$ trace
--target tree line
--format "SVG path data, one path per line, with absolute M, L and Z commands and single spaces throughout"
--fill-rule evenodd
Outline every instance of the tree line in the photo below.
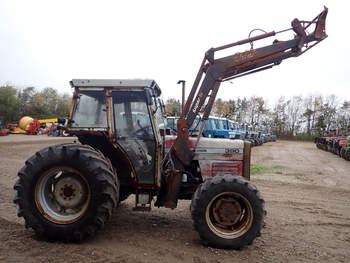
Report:
M 293 136 L 299 134 L 306 134 L 311 136 L 318 135 L 333 129 L 350 127 L 350 100 L 343 100 L 333 95 L 326 96 L 318 95 L 310 95 L 308 96 L 294 96 L 289 98 L 281 97 L 273 104 L 270 106 L 265 98 L 256 96 L 246 97 L 228 100 L 218 99 L 216 100 L 213 108 L 212 115 L 231 119 L 239 123 L 244 123 L 249 124 L 260 130 L 267 130 L 279 136 Z M 45 88 L 41 91 L 34 87 L 19 88 L 9 85 L 0 86 L 0 119 L 4 125 L 13 121 L 17 121 L 23 116 L 29 116 L 37 119 L 41 119 L 61 117 L 68 117 L 72 94 L 60 94 L 55 88 Z M 174 116 L 179 116 L 181 111 L 181 104 L 179 100 L 170 97 L 166 102 L 166 109 L 167 115 Z
M 319 95 L 311 95 L 307 96 L 295 96 L 288 98 L 281 96 L 274 104 L 269 105 L 263 97 L 252 96 L 228 100 L 218 99 L 216 100 L 211 114 L 215 116 L 228 118 L 242 124 L 242 123 L 249 124 L 258 129 L 269 131 L 279 136 L 294 136 L 300 134 L 304 134 L 312 136 L 322 134 L 336 128 L 350 128 L 350 101 L 342 100 L 334 95 L 325 96 Z M 166 100 L 166 110 L 168 115 L 175 116 L 179 116 L 181 109 L 180 101 L 172 98 Z
M 13 121 L 17 121 L 24 116 L 29 116 L 38 119 L 43 119 L 61 117 L 68 117 L 72 96 L 68 94 L 59 94 L 57 90 L 53 88 L 45 88 L 40 91 L 34 87 L 19 88 L 9 85 L 0 86 L 0 119 L 4 125 L 5 125 Z

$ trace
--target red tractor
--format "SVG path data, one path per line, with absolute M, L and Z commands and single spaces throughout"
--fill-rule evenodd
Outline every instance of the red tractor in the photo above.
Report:
M 267 69 L 280 64 L 282 60 L 300 55 L 313 46 L 326 38 L 325 27 L 327 8 L 310 22 L 293 20 L 291 29 L 296 33 L 289 41 L 275 41 L 270 45 L 220 58 L 214 58 L 217 51 L 240 45 L 275 36 L 278 32 L 271 32 L 208 50 L 205 55 L 181 116 L 177 123 L 177 135 L 166 135 L 163 114 L 164 105 L 160 98 L 161 90 L 154 80 L 126 80 L 122 79 L 108 80 L 80 79 L 71 81 L 71 86 L 75 89 L 72 104 L 67 132 L 78 137 L 79 143 L 60 144 L 44 148 L 28 159 L 18 174 L 19 178 L 14 187 L 17 192 L 14 202 L 19 206 L 18 215 L 24 217 L 27 227 L 33 228 L 37 235 L 52 239 L 81 240 L 96 233 L 111 216 L 113 209 L 131 194 L 135 194 L 135 210 L 151 210 L 152 200 L 156 198 L 154 206 L 159 207 L 176 208 L 178 200 L 185 199 L 191 200 L 191 213 L 194 226 L 205 244 L 223 248 L 240 248 L 252 243 L 255 238 L 260 235 L 265 213 L 264 200 L 258 189 L 250 181 L 251 143 L 240 140 L 201 138 L 201 134 L 212 108 L 220 84 L 224 81 Z M 189 129 L 199 114 L 203 120 L 198 137 L 189 137 Z M 315 27 L 313 33 L 307 33 L 306 29 L 314 23 Z

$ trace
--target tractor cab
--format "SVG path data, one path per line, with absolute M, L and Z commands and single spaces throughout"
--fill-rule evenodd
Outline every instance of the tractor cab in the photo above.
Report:
M 153 189 L 160 186 L 160 168 L 163 155 L 162 148 L 164 136 L 163 102 L 160 97 L 161 91 L 155 80 L 125 80 L 121 79 L 113 80 L 90 80 L 76 79 L 71 81 L 71 86 L 75 88 L 71 112 L 69 132 L 77 136 L 81 142 L 99 148 L 105 155 L 109 156 L 117 171 L 123 189 L 131 188 L 132 184 L 142 185 L 146 188 Z M 113 145 L 107 148 L 106 145 Z M 123 195 L 127 197 L 127 192 Z

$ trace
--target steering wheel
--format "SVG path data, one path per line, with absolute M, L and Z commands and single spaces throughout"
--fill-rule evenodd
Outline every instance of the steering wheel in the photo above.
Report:
M 137 136 L 147 136 L 149 135 L 152 128 L 152 127 L 153 126 L 149 125 L 142 127 L 139 120 L 138 119 L 137 124 L 140 128 L 134 131 L 133 134 L 135 134 Z

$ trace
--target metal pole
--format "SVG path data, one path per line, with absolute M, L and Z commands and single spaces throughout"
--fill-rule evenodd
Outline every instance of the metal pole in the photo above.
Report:
M 182 102 L 181 111 L 181 115 L 184 111 L 185 101 L 185 82 L 187 81 L 183 80 L 180 80 L 176 83 L 178 84 L 182 84 Z

